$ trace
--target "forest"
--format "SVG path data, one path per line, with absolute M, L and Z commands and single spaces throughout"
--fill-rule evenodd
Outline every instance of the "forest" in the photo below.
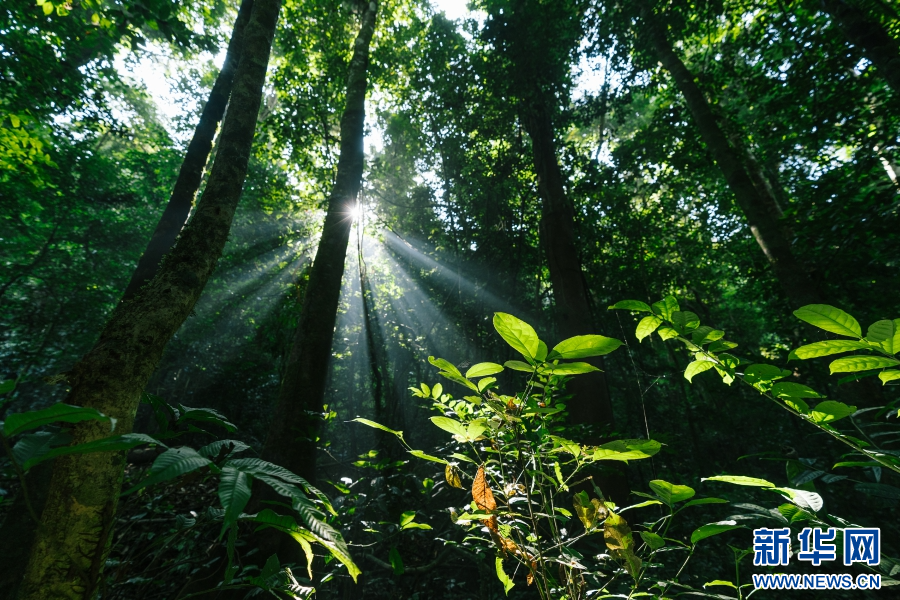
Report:
M 892 598 L 900 576 L 900 1 L 886 0 L 3 0 L 0 11 L 0 600 L 356 599 L 481 600 Z

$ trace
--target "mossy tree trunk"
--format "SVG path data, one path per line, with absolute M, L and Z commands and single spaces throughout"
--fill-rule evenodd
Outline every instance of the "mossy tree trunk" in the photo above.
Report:
M 170 198 L 123 295 L 123 300 L 130 300 L 154 277 L 165 254 L 170 251 L 188 218 L 206 166 L 217 128 L 223 117 L 232 90 L 235 74 L 241 55 L 244 31 L 253 6 L 253 0 L 242 0 L 227 49 L 225 60 L 204 107 L 187 150 Z
M 160 271 L 136 298 L 117 307 L 96 344 L 69 373 L 71 388 L 67 402 L 94 408 L 116 419 L 116 434 L 130 432 L 143 388 L 156 367 L 166 345 L 191 312 L 223 251 L 246 175 L 260 106 L 268 61 L 281 0 L 255 0 L 246 28 L 241 59 L 235 74 L 229 112 L 225 119 L 217 153 L 207 185 L 195 212 Z M 55 461 L 48 498 L 27 567 L 23 587 L 24 600 L 42 600 L 50 598 L 87 599 L 95 596 L 101 583 L 103 566 L 108 551 L 123 474 L 124 452 L 64 456 Z M 73 443 L 85 443 L 111 435 L 109 425 L 91 421 L 77 424 L 73 430 Z

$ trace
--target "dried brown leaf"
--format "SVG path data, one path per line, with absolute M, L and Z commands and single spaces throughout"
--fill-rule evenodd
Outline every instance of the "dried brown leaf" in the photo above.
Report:
M 497 505 L 492 492 L 487 482 L 483 466 L 479 468 L 473 484 L 472 491 L 473 499 L 479 509 L 490 512 L 496 510 Z

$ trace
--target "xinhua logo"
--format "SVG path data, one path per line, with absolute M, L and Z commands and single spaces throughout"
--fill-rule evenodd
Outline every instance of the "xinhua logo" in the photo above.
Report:
M 778 529 L 760 528 L 754 530 L 753 549 L 755 566 L 788 566 L 791 557 L 795 555 L 798 560 L 808 562 L 815 566 L 819 566 L 824 562 L 836 560 L 841 530 L 843 541 L 842 552 L 844 565 L 851 565 L 855 563 L 864 563 L 873 567 L 880 563 L 880 528 L 831 528 L 827 529 L 804 528 L 797 536 L 799 551 L 794 555 L 790 528 L 785 527 Z

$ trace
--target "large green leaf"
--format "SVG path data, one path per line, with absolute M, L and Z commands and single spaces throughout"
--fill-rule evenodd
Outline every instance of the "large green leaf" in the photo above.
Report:
M 743 527 L 738 525 L 732 520 L 730 521 L 722 521 L 705 525 L 692 532 L 691 537 L 691 543 L 695 544 L 704 539 L 729 531 L 741 528 Z
M 663 321 L 660 317 L 654 315 L 650 315 L 643 318 L 639 323 L 636 329 L 636 336 L 639 341 L 641 341 L 655 331 Z
M 46 425 L 57 422 L 75 423 L 87 420 L 101 420 L 110 421 L 110 418 L 104 415 L 95 409 L 75 406 L 62 403 L 57 403 L 45 409 L 11 414 L 7 417 L 3 425 L 4 434 L 9 437 Z
M 661 444 L 655 440 L 633 439 L 626 439 L 611 442 L 604 444 L 593 450 L 592 459 L 596 461 L 603 460 L 612 460 L 621 461 L 636 460 L 648 458 L 658 453 L 661 448 Z
M 495 568 L 498 579 L 503 586 L 505 595 L 508 595 L 509 592 L 515 585 L 510 577 L 506 573 L 503 568 L 503 559 L 501 556 L 497 556 L 495 560 Z
M 791 375 L 791 371 L 781 369 L 773 365 L 761 364 L 756 364 L 747 368 L 744 373 L 744 379 L 747 383 L 754 384 L 762 382 L 770 382 L 787 377 Z
M 170 480 L 195 470 L 212 464 L 210 460 L 202 456 L 190 447 L 171 448 L 158 456 L 148 471 L 148 476 L 123 494 L 127 494 L 150 485 Z
M 879 320 L 868 327 L 866 335 L 866 341 L 878 344 L 889 354 L 894 354 L 894 338 L 897 333 L 894 320 Z
M 792 312 L 796 317 L 821 329 L 841 335 L 858 338 L 862 337 L 860 325 L 854 317 L 835 307 L 823 304 L 810 304 Z
M 856 355 L 838 359 L 830 363 L 830 373 L 849 372 L 857 372 L 890 367 L 900 365 L 900 360 L 887 357 L 871 355 Z
M 529 364 L 522 361 L 511 360 L 505 362 L 504 365 L 505 367 L 513 370 L 531 373 L 536 368 Z
M 885 498 L 892 500 L 900 500 L 900 490 L 896 487 L 885 484 L 873 483 L 866 482 L 864 483 L 858 483 L 854 486 L 856 490 L 865 494 L 878 497 Z
M 672 315 L 671 319 L 674 324 L 676 329 L 681 333 L 684 334 L 695 329 L 701 324 L 697 314 L 689 311 L 675 311 Z
M 503 366 L 490 362 L 482 362 L 474 365 L 468 369 L 465 375 L 466 378 L 478 378 L 499 373 L 503 371 Z
M 608 309 L 623 309 L 644 312 L 651 312 L 650 306 L 643 302 L 632 300 L 623 300 L 625 301 L 620 301 L 613 305 L 608 307 Z
M 428 358 L 429 363 L 433 365 L 444 371 L 452 373 L 458 376 L 462 376 L 461 375 L 460 371 L 451 363 L 445 359 L 437 358 L 430 356 Z
M 250 446 L 238 440 L 218 440 L 200 448 L 197 452 L 202 456 L 211 459 L 217 458 L 223 451 L 230 455 L 249 450 Z
M 724 331 L 718 330 L 708 326 L 701 326 L 691 332 L 691 338 L 694 344 L 698 346 L 717 341 L 726 335 Z
M 793 503 L 801 508 L 814 512 L 818 512 L 824 506 L 824 501 L 820 495 L 814 492 L 799 489 L 775 487 L 770 489 L 786 497 Z
M 555 365 L 547 365 L 539 371 L 543 374 L 564 375 L 572 375 L 588 373 L 601 370 L 588 363 L 580 362 L 575 362 L 571 363 L 566 363 Z
M 674 484 L 661 480 L 653 480 L 648 483 L 654 493 L 670 507 L 677 503 L 691 499 L 695 494 L 695 490 L 687 486 Z
M 496 330 L 511 347 L 516 350 L 524 356 L 530 361 L 534 360 L 539 348 L 539 339 L 534 329 L 529 325 L 523 321 L 507 313 L 498 312 L 494 314 L 493 323 Z
M 851 415 L 858 409 L 854 406 L 849 406 L 840 402 L 827 400 L 818 404 L 809 414 L 811 419 L 817 423 L 831 423 Z
M 652 310 L 666 320 L 671 321 L 674 313 L 680 310 L 679 304 L 674 296 L 667 296 L 662 300 L 652 304 Z
M 16 379 L 6 380 L 0 381 L 0 395 L 5 394 L 11 392 L 15 389 L 16 385 Z
M 128 450 L 144 444 L 157 444 L 166 447 L 163 443 L 149 435 L 136 433 L 118 435 L 72 446 L 64 446 L 51 449 L 39 455 L 34 455 L 22 465 L 27 470 L 40 463 L 62 455 Z
M 791 351 L 788 358 L 789 360 L 797 358 L 803 360 L 836 354 L 861 349 L 870 348 L 865 342 L 853 340 L 830 340 L 814 343 L 802 346 Z
M 717 353 L 726 350 L 732 349 L 738 346 L 738 344 L 734 342 L 723 340 L 717 340 L 711 344 L 708 348 L 709 352 Z
M 622 345 L 622 342 L 616 339 L 598 335 L 583 335 L 566 339 L 555 346 L 549 358 L 554 359 L 559 358 L 566 359 L 585 358 L 599 356 L 608 354 Z
M 38 459 L 45 454 L 50 451 L 52 447 L 71 443 L 71 436 L 70 432 L 63 430 L 57 430 L 55 431 L 41 431 L 25 435 L 21 437 L 12 449 L 14 458 L 18 464 L 23 466 L 33 460 Z
M 455 374 L 450 372 L 442 371 L 438 373 L 439 375 L 465 386 L 474 391 L 479 392 L 476 384 L 460 375 Z
M 706 360 L 698 360 L 689 364 L 685 370 L 684 377 L 691 383 L 694 376 L 710 369 L 714 367 L 714 363 Z
M 776 487 L 773 483 L 762 479 L 744 476 L 723 475 L 721 476 L 715 476 L 707 478 L 702 478 L 701 481 L 712 481 L 729 483 L 743 486 L 773 488 Z
M 447 432 L 465 439 L 467 436 L 467 428 L 460 422 L 447 417 L 431 417 L 431 421 L 438 427 Z
M 250 477 L 247 473 L 226 465 L 222 470 L 218 490 L 218 496 L 224 510 L 223 524 L 220 536 L 228 529 L 237 522 L 238 517 L 242 514 L 251 496 Z

